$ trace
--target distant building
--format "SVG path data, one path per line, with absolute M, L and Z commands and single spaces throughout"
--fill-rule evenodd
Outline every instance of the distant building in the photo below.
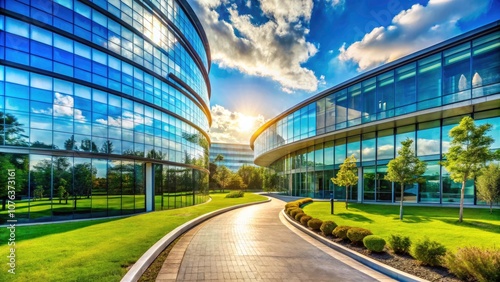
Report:
M 210 162 L 214 163 L 215 158 L 220 154 L 224 157 L 223 161 L 215 163 L 219 166 L 225 166 L 234 172 L 238 171 L 239 168 L 244 165 L 248 165 L 255 166 L 253 162 L 253 152 L 248 144 L 221 143 L 212 143 L 210 149 Z

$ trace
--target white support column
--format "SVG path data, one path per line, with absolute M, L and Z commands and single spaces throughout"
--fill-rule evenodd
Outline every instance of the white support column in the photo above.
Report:
M 363 201 L 363 176 L 362 169 L 360 166 L 358 169 L 358 187 L 357 185 L 358 193 L 358 200 L 357 198 L 358 203 L 364 202 Z
M 145 176 L 145 181 L 146 201 L 146 212 L 148 212 L 153 211 L 154 195 L 154 182 L 153 184 L 154 177 L 153 172 L 154 174 L 153 168 L 153 164 L 151 163 L 146 163 Z

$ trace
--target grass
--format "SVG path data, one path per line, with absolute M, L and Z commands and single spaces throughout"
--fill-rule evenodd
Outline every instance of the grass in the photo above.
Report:
M 16 201 L 16 217 L 23 218 L 37 219 L 43 219 L 48 222 L 52 216 L 70 216 L 74 213 L 80 214 L 82 218 L 87 218 L 91 217 L 91 212 L 95 214 L 99 213 L 105 216 L 107 211 L 112 215 L 128 214 L 136 212 L 144 211 L 145 203 L 145 195 L 93 195 L 88 198 L 84 197 L 76 199 L 76 210 L 74 207 L 75 203 L 73 199 L 59 201 L 59 198 L 50 199 L 46 198 L 34 200 L 28 200 Z M 155 195 L 155 210 L 178 208 L 193 205 L 193 193 L 180 192 L 176 193 L 163 193 L 163 195 Z M 6 217 L 8 210 L 0 211 L 0 217 Z M 195 201 L 199 202 L 202 196 L 195 194 Z
M 16 231 L 16 275 L 8 274 L 7 256 L 10 248 L 6 245 L 9 232 L 5 227 L 0 229 L 1 244 L 0 249 L 3 259 L 0 271 L 0 281 L 119 281 L 126 272 L 126 268 L 134 263 L 145 251 L 166 234 L 180 225 L 203 214 L 222 208 L 248 202 L 263 201 L 265 197 L 254 194 L 247 194 L 242 198 L 224 198 L 225 194 L 214 194 L 210 203 L 189 207 L 155 212 L 117 219 L 107 219 L 28 226 L 17 226 Z
M 459 247 L 472 245 L 482 247 L 500 247 L 500 210 L 495 210 L 490 214 L 489 209 L 469 208 L 464 208 L 464 219 L 463 223 L 458 223 L 458 207 L 439 207 L 405 206 L 403 221 L 399 221 L 399 206 L 393 205 L 377 205 L 350 203 L 347 211 L 344 202 L 335 202 L 335 215 L 330 215 L 330 202 L 315 202 L 303 207 L 304 212 L 309 215 L 324 220 L 332 220 L 338 224 L 369 229 L 375 234 L 387 240 L 390 234 L 401 234 L 409 237 L 414 242 L 426 236 L 445 245 L 448 250 L 454 251 Z

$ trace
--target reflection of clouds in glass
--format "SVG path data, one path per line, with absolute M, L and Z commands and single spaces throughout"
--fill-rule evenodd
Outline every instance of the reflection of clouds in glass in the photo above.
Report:
M 385 145 L 383 145 L 379 147 L 378 148 L 378 158 L 381 159 L 390 159 L 394 157 L 394 146 L 389 144 Z
M 366 160 L 365 158 L 373 159 L 374 158 L 375 148 L 373 147 L 369 147 L 367 148 L 363 148 L 362 151 L 362 155 L 364 159 L 365 160 Z
M 418 138 L 417 141 L 417 155 L 422 156 L 420 155 L 424 155 L 439 154 L 440 144 L 440 140 Z
M 69 117 L 74 118 L 80 121 L 85 121 L 85 117 L 82 113 L 82 111 L 78 109 L 74 109 L 74 98 L 68 95 L 64 95 L 56 92 L 55 97 L 53 104 L 53 109 L 49 108 L 45 109 L 36 109 L 32 108 L 32 112 L 37 114 L 52 115 L 62 117 Z
M 123 116 L 115 117 L 108 116 L 107 120 L 100 118 L 101 119 L 96 119 L 96 122 L 101 124 L 106 125 L 124 128 L 125 129 L 133 129 L 134 127 L 134 120 L 136 124 L 141 124 L 149 126 L 153 126 L 153 119 L 151 118 L 146 118 L 139 114 L 135 114 L 126 111 L 121 115 Z
M 448 150 L 450 146 L 450 141 L 443 141 L 442 144 L 442 152 L 444 153 L 448 152 Z

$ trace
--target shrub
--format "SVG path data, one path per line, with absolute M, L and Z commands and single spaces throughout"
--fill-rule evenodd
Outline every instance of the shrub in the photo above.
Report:
M 416 259 L 422 264 L 425 265 L 435 266 L 441 264 L 442 257 L 446 254 L 446 249 L 441 243 L 434 241 L 430 241 L 427 237 L 425 239 L 414 244 L 411 250 L 411 255 Z
M 488 249 L 483 249 L 471 246 L 472 247 L 467 247 L 459 248 L 456 254 L 448 253 L 445 257 L 444 262 L 449 271 L 454 274 L 459 278 L 466 281 L 470 280 L 485 281 L 500 281 L 500 249 L 496 248 Z
M 301 217 L 300 222 L 302 225 L 307 226 L 308 222 L 308 221 L 312 219 L 312 217 L 308 215 L 305 215 Z
M 311 198 L 304 198 L 299 200 L 298 199 L 299 205 L 303 205 L 307 203 L 313 202 L 313 199 Z
M 312 229 L 316 231 L 319 231 L 321 226 L 322 226 L 323 222 L 321 219 L 313 218 L 312 219 L 308 221 L 307 225 Z
M 347 232 L 347 237 L 350 241 L 354 243 L 361 242 L 363 241 L 364 237 L 369 236 L 367 235 L 372 235 L 372 233 L 370 230 L 362 228 L 354 227 L 352 228 L 350 228 Z
M 303 210 L 299 208 L 296 208 L 290 211 L 290 215 L 294 218 L 295 218 L 295 215 L 299 213 L 303 213 Z
M 237 198 L 244 197 L 244 192 L 242 191 L 233 191 L 229 193 L 224 197 L 227 198 Z
M 396 235 L 391 234 L 391 235 L 388 240 L 388 244 L 391 249 L 397 254 L 409 254 L 410 249 L 411 245 L 411 241 L 409 237 L 406 236 Z
M 375 252 L 382 252 L 384 249 L 386 243 L 384 239 L 378 236 L 374 235 L 369 235 L 365 237 L 364 236 L 363 242 L 364 246 L 370 251 Z
M 294 219 L 300 222 L 300 218 L 301 220 L 302 216 L 306 215 L 306 214 L 302 212 L 303 213 L 297 213 L 294 218 L 296 218 Z
M 326 235 L 332 235 L 333 230 L 337 227 L 337 224 L 335 222 L 331 221 L 324 221 L 321 226 L 320 229 L 326 237 Z
M 353 228 L 349 226 L 337 226 L 333 231 L 332 233 L 335 237 L 340 238 L 344 240 L 347 239 L 347 233 L 350 228 Z
M 299 205 L 297 202 L 290 202 L 285 205 L 285 209 L 286 209 L 293 207 L 297 207 L 298 209 Z

